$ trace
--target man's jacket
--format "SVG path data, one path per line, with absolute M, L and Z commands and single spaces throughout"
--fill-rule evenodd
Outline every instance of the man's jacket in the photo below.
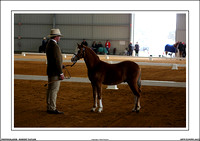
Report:
M 47 75 L 50 76 L 60 76 L 60 75 L 62 72 L 62 56 L 60 48 L 55 41 L 51 40 L 50 40 L 47 45 L 46 48 L 47 64 Z

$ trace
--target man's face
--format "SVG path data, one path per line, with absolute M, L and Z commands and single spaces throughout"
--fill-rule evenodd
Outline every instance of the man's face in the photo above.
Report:
M 56 36 L 55 39 L 58 43 L 60 40 L 60 36 Z

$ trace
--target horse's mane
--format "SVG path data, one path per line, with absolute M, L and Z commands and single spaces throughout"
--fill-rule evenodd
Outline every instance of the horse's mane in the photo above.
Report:
M 84 59 L 88 69 L 91 69 L 95 67 L 101 60 L 100 59 L 92 49 L 88 47 L 84 46 L 82 47 L 85 48 L 85 55 Z
M 90 53 L 86 55 L 90 55 L 94 57 L 95 59 L 100 60 L 100 59 L 92 49 L 86 46 L 85 47 L 84 45 L 85 49 Z

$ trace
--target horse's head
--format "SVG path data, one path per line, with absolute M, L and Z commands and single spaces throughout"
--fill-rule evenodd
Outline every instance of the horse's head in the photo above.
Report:
M 78 45 L 77 49 L 77 53 L 75 53 L 71 59 L 72 62 L 77 62 L 79 59 L 84 58 L 85 53 L 85 49 L 86 49 L 84 45 L 82 45 L 76 44 Z

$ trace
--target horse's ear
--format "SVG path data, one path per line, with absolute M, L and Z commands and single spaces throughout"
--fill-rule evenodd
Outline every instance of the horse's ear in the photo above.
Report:
M 81 46 L 81 45 L 77 43 L 79 49 Z

